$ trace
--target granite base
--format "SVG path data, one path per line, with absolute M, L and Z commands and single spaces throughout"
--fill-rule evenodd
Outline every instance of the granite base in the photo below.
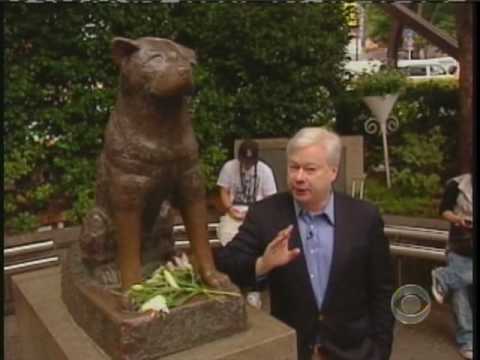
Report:
M 61 297 L 61 278 L 59 266 L 33 272 L 17 275 L 12 278 L 15 303 L 23 360 L 66 360 L 104 360 L 112 358 L 76 324 Z M 296 338 L 295 331 L 262 311 L 246 306 L 247 314 L 246 330 L 208 342 L 198 346 L 164 356 L 156 356 L 145 354 L 143 359 L 188 360 L 245 360 L 258 359 L 293 360 L 297 359 L 296 350 Z

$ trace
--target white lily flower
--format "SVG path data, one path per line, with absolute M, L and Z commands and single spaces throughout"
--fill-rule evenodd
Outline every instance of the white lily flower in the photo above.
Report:
M 183 254 L 179 257 L 175 256 L 173 258 L 175 262 L 178 267 L 179 268 L 183 270 L 188 270 L 192 268 L 192 267 L 186 254 L 185 253 L 181 253 Z
M 164 270 L 163 274 L 164 274 L 165 279 L 170 286 L 176 289 L 180 289 L 180 288 L 176 281 L 174 277 L 168 270 Z
M 166 268 L 170 271 L 175 271 L 176 267 L 171 261 L 168 261 L 165 266 L 166 266 Z
M 180 257 L 174 256 L 173 257 L 173 261 L 175 264 L 175 266 L 181 269 L 183 268 L 183 266 L 182 259 Z
M 154 284 L 158 282 L 159 278 L 159 276 L 155 276 L 151 278 L 146 280 L 145 283 L 148 284 Z
M 140 309 L 143 312 L 148 310 L 152 310 L 160 312 L 169 313 L 169 310 L 167 306 L 165 297 L 161 295 L 158 295 L 150 299 L 143 304 Z
M 188 257 L 186 254 L 187 253 L 182 253 L 181 258 L 186 269 L 192 270 L 193 269 Z
M 162 271 L 163 273 L 164 268 L 163 264 L 162 266 L 160 266 L 155 270 L 154 271 L 153 270 L 152 277 L 161 276 Z
M 152 279 L 155 279 L 156 281 L 161 280 L 162 276 L 162 273 L 156 273 L 158 274 L 154 274 L 152 277 Z M 163 270 L 162 271 L 163 273 Z

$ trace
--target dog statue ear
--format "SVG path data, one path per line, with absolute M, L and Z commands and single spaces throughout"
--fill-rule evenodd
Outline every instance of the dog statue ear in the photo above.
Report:
M 113 61 L 117 66 L 121 66 L 123 60 L 139 49 L 140 47 L 136 41 L 121 37 L 115 37 L 112 41 L 112 51 Z
M 177 43 L 174 43 L 178 50 L 180 54 L 181 54 L 188 59 L 190 63 L 195 65 L 197 64 L 195 52 L 191 49 L 181 45 Z

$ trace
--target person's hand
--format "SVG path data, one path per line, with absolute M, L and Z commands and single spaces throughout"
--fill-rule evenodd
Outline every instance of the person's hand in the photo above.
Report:
M 471 217 L 465 217 L 461 215 L 457 214 L 450 210 L 448 210 L 444 212 L 443 211 L 442 216 L 454 226 L 459 227 L 466 229 L 471 230 L 473 226 Z
M 288 245 L 293 227 L 293 225 L 289 225 L 288 227 L 280 231 L 270 244 L 266 248 L 263 255 L 257 259 L 256 266 L 256 275 L 258 276 L 265 275 L 276 267 L 286 265 L 297 257 L 300 253 L 300 249 L 296 248 L 289 250 Z
M 458 222 L 458 226 L 460 226 L 467 229 L 472 229 L 472 220 L 469 218 L 460 217 Z

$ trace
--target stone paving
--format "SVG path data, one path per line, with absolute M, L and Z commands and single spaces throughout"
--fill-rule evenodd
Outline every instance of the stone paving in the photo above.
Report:
M 433 304 L 431 312 L 427 319 L 420 323 L 415 325 L 404 325 L 400 323 L 396 323 L 394 342 L 391 360 L 460 360 L 464 358 L 458 354 L 454 339 L 454 321 L 448 305 L 443 305 Z
M 455 346 L 453 337 L 454 331 L 454 325 L 452 316 L 448 309 L 448 305 L 442 305 L 434 304 L 431 312 L 427 319 L 420 324 L 412 325 L 404 325 L 397 323 L 395 329 L 395 338 L 393 348 L 393 352 L 390 360 L 461 360 L 462 358 L 458 353 Z M 15 316 L 12 315 L 4 317 L 4 360 L 30 360 L 28 359 L 22 359 L 20 352 L 20 346 L 18 330 L 16 324 Z
M 21 360 L 22 358 L 20 352 L 20 347 L 18 331 L 16 323 L 16 319 L 14 315 L 10 315 L 8 316 L 4 316 L 4 360 Z

